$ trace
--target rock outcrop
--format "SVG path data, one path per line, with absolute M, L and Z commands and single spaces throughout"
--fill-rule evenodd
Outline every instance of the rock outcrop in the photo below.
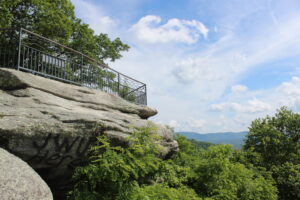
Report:
M 45 200 L 53 200 L 52 194 L 49 188 L 46 184 L 36 172 L 26 163 L 12 154 L 9 153 L 5 150 L 0 148 L 0 194 L 1 200 Z
M 72 85 L 52 80 L 24 72 L 8 69 L 0 68 L 0 147 L 6 149 L 24 160 L 40 174 L 47 182 L 52 180 L 57 183 L 57 177 L 69 175 L 71 170 L 86 157 L 87 152 L 90 146 L 99 134 L 106 134 L 118 142 L 124 142 L 124 139 L 134 132 L 134 127 L 156 126 L 158 132 L 164 139 L 162 146 L 165 147 L 161 154 L 168 155 L 176 151 L 178 147 L 177 142 L 172 139 L 171 131 L 165 127 L 156 124 L 146 119 L 158 113 L 156 110 L 148 107 L 131 103 L 116 96 L 97 90 Z

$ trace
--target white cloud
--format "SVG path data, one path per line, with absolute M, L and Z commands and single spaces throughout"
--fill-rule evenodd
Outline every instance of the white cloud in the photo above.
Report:
M 288 105 L 300 109 L 300 97 L 284 96 L 283 90 L 280 93 L 275 91 L 278 87 L 268 90 L 264 90 L 262 84 L 260 89 L 253 91 L 242 85 L 234 85 L 246 76 L 248 71 L 254 71 L 258 65 L 262 67 L 270 62 L 287 58 L 300 53 L 299 42 L 295 35 L 300 36 L 300 28 L 293 19 L 282 25 L 283 32 L 278 32 L 274 31 L 268 27 L 259 31 L 259 33 L 252 36 L 247 36 L 246 40 L 252 42 L 246 42 L 244 38 L 234 32 L 230 32 L 220 38 L 215 42 L 196 52 L 186 54 L 186 49 L 177 48 L 171 49 L 162 48 L 162 45 L 155 47 L 149 45 L 147 51 L 143 50 L 143 59 L 137 64 L 132 63 L 130 66 L 135 66 L 138 71 L 140 65 L 147 66 L 149 69 L 147 76 L 153 78 L 148 80 L 155 90 L 162 87 L 167 96 L 149 96 L 149 102 L 153 102 L 152 106 L 157 107 L 160 112 L 156 119 L 163 119 L 166 123 L 171 119 L 178 121 L 177 130 L 189 130 L 206 132 L 225 131 L 235 131 L 246 130 L 252 120 L 272 113 L 282 105 Z M 205 119 L 205 124 L 196 128 L 189 123 L 188 117 L 195 119 Z M 217 116 L 222 113 L 226 118 L 223 121 L 222 125 L 218 125 Z M 294 83 L 288 91 L 294 94 L 298 93 L 297 87 Z M 227 94 L 223 92 L 230 88 L 232 93 Z M 222 103 L 211 105 L 212 101 Z M 159 70 L 159 73 L 153 73 L 154 69 Z M 299 28 L 296 32 L 295 26 Z M 169 76 L 173 74 L 173 79 Z M 293 51 L 288 50 L 291 47 Z M 218 112 L 209 112 L 213 110 Z
M 251 100 L 249 100 L 244 104 L 233 102 L 229 102 L 217 104 L 213 104 L 210 106 L 210 110 L 215 111 L 232 111 L 238 113 L 258 113 L 267 111 L 271 109 L 271 105 L 270 105 L 267 103 L 262 101 L 255 98 Z
M 289 96 L 300 96 L 300 78 L 299 78 L 295 76 L 294 76 L 290 82 L 286 82 L 282 83 L 280 87 L 279 88 L 280 92 L 281 92 Z
M 189 117 L 187 118 L 179 121 L 175 120 L 171 120 L 168 122 L 162 124 L 166 124 L 170 126 L 176 130 L 178 131 L 179 130 L 183 131 L 185 130 L 196 131 L 200 131 L 204 129 L 207 122 L 205 121 L 207 120 L 192 118 L 194 117 Z
M 198 58 L 192 59 L 194 58 L 187 58 L 189 59 L 184 59 L 180 61 L 175 64 L 175 69 L 173 70 L 173 74 L 177 79 L 178 80 L 183 83 L 190 83 L 204 79 L 208 81 L 213 81 L 218 79 L 222 79 L 222 73 L 218 72 L 215 70 L 216 62 L 214 59 L 206 58 Z
M 110 31 L 117 36 L 121 36 L 123 41 L 130 44 L 131 48 L 129 52 L 125 54 L 123 58 L 112 64 L 112 67 L 143 82 L 147 83 L 149 105 L 158 109 L 159 113 L 153 120 L 174 126 L 177 130 L 210 132 L 221 131 L 236 131 L 245 130 L 252 120 L 272 113 L 283 104 L 300 110 L 300 85 L 296 77 L 291 80 L 269 89 L 264 89 L 263 82 L 259 90 L 254 91 L 244 85 L 233 85 L 248 77 L 248 72 L 255 72 L 258 66 L 262 68 L 279 60 L 283 60 L 296 55 L 300 55 L 300 26 L 299 22 L 300 16 L 297 12 L 293 13 L 280 11 L 274 13 L 277 21 L 275 25 L 262 14 L 267 13 L 259 2 L 248 12 L 248 6 L 242 6 L 238 3 L 237 7 L 227 12 L 222 12 L 222 20 L 211 21 L 204 17 L 191 21 L 175 18 L 165 22 L 158 16 L 149 15 L 142 18 L 133 25 L 128 23 L 135 19 L 137 15 L 132 16 L 132 12 L 125 9 L 131 19 L 124 19 L 118 15 L 94 5 L 85 8 L 84 3 L 92 1 L 72 0 L 83 15 L 97 32 Z M 211 27 L 218 27 L 210 32 L 208 37 L 208 30 L 200 21 L 204 19 L 210 23 Z M 181 44 L 193 44 L 205 37 L 207 38 L 203 45 L 179 45 Z M 235 7 L 227 3 L 228 8 Z M 237 16 L 236 10 L 243 16 Z M 210 104 L 213 102 L 222 102 L 217 104 Z M 285 18 L 280 17 L 284 12 Z M 231 92 L 225 93 L 230 88 Z
M 174 42 L 190 44 L 195 43 L 199 40 L 200 35 L 202 35 L 206 38 L 209 31 L 204 24 L 199 21 L 195 20 L 182 20 L 175 18 L 171 19 L 164 24 L 160 24 L 162 20 L 159 16 L 149 15 L 141 18 L 137 23 L 132 26 L 131 30 L 136 36 L 140 40 L 149 43 L 165 43 Z
M 253 99 L 248 101 L 248 105 L 245 109 L 246 112 L 253 113 L 263 112 L 266 111 L 271 110 L 271 108 L 270 104 L 267 103 L 259 100 L 257 99 Z
M 170 120 L 168 124 L 170 126 L 174 128 L 177 128 L 179 124 L 178 123 L 176 120 Z
M 187 121 L 188 127 L 190 130 L 199 130 L 203 129 L 204 125 L 206 124 L 206 120 L 198 119 L 191 118 Z
M 254 119 L 274 114 L 279 107 L 283 106 L 287 106 L 288 108 L 298 112 L 300 111 L 300 78 L 295 76 L 288 81 L 283 82 L 280 84 L 272 88 L 261 90 L 250 90 L 248 89 L 242 93 L 231 93 L 226 95 L 225 97 L 228 101 L 216 104 L 211 104 L 209 108 L 212 111 L 217 111 L 216 114 L 220 114 L 223 116 L 227 116 L 219 119 L 217 124 L 220 128 L 221 131 L 225 126 L 225 130 L 237 130 L 235 131 L 246 129 Z M 260 98 L 256 98 L 257 95 Z
M 246 86 L 242 85 L 235 85 L 231 87 L 231 92 L 234 93 L 241 93 L 247 91 L 248 89 Z
M 224 109 L 228 106 L 227 105 L 226 103 L 220 103 L 218 104 L 211 104 L 210 106 L 210 110 L 213 111 L 221 111 L 226 110 Z
M 116 26 L 118 24 L 116 20 L 107 15 L 104 10 L 99 6 L 86 2 L 88 1 L 76 0 L 72 0 L 72 2 L 75 6 L 77 16 L 78 15 L 82 18 L 84 22 L 90 25 L 90 26 L 97 34 L 102 33 L 107 33 L 111 34 L 113 33 Z
M 300 111 L 300 78 L 295 76 L 293 77 L 292 77 L 290 81 L 284 82 L 277 87 L 273 92 L 275 97 L 272 98 L 277 99 L 276 103 L 278 104 L 278 108 L 280 106 L 287 106 L 297 111 Z

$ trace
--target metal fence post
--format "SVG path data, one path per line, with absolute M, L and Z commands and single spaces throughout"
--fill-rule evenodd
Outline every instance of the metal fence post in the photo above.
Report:
M 17 69 L 18 71 L 20 66 L 21 53 L 21 49 L 22 35 L 22 28 L 20 28 L 19 33 L 19 41 L 18 54 Z
M 82 78 L 83 79 L 82 71 L 83 73 L 83 56 L 81 53 L 81 65 L 79 70 L 80 72 L 79 71 L 80 76 L 79 74 L 80 84 L 83 85 L 84 85 L 83 82 Z
M 145 101 L 143 102 L 145 106 L 146 104 L 147 106 L 147 87 L 145 83 Z
M 118 72 L 118 89 L 117 87 L 118 91 L 118 95 L 120 96 L 120 74 Z

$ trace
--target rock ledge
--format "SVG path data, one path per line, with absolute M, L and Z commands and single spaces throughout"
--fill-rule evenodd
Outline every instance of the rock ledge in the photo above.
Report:
M 131 103 L 116 96 L 97 90 L 71 85 L 37 76 L 27 73 L 10 69 L 0 68 L 0 146 L 24 160 L 41 175 L 48 184 L 48 179 L 59 180 L 61 176 L 65 176 L 85 157 L 90 146 L 95 140 L 96 136 L 100 134 L 106 134 L 118 142 L 124 142 L 124 139 L 134 132 L 134 127 L 156 126 L 159 133 L 164 139 L 162 145 L 163 146 L 162 155 L 169 155 L 178 150 L 178 146 L 177 142 L 173 140 L 171 131 L 165 127 L 154 123 L 146 119 L 156 114 L 156 110 L 148 107 Z

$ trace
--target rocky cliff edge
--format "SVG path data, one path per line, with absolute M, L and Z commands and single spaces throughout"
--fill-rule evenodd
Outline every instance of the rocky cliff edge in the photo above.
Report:
M 146 106 L 133 104 L 116 96 L 97 90 L 77 86 L 64 83 L 23 72 L 10 69 L 0 68 L 0 146 L 18 156 L 27 162 L 32 167 L 43 175 L 53 177 L 66 174 L 81 160 L 85 157 L 90 146 L 99 134 L 106 134 L 118 142 L 124 142 L 126 137 L 133 133 L 135 127 L 155 126 L 159 135 L 163 137 L 163 150 L 162 155 L 169 155 L 178 150 L 177 142 L 173 140 L 171 131 L 167 128 L 146 119 L 157 114 L 156 110 Z

